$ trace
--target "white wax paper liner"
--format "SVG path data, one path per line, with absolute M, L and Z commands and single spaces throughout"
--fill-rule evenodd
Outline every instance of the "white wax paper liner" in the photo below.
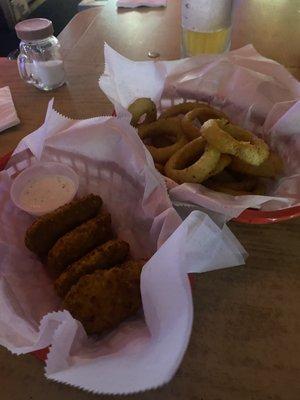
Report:
M 20 121 L 18 117 L 11 94 L 10 89 L 7 85 L 6 87 L 0 88 L 0 132 L 1 132 L 7 129 L 20 123 Z
M 284 176 L 274 184 L 268 186 L 268 196 L 233 196 L 214 192 L 201 185 L 178 185 L 168 179 L 166 180 L 170 196 L 173 201 L 186 207 L 190 204 L 209 210 L 212 214 L 221 216 L 224 221 L 236 217 L 244 210 L 250 207 L 268 211 L 300 205 L 300 159 L 299 155 L 300 141 L 300 119 L 299 114 L 300 85 L 281 65 L 258 54 L 251 45 L 222 55 L 204 55 L 193 58 L 173 61 L 137 62 L 126 59 L 105 44 L 105 71 L 99 80 L 100 87 L 114 104 L 117 115 L 126 115 L 126 107 L 138 97 L 151 97 L 160 110 L 182 101 L 191 100 L 203 100 L 223 110 L 233 121 L 263 137 L 270 145 L 271 149 L 277 152 L 283 158 L 285 166 Z
M 226 227 L 221 230 L 203 213 L 195 210 L 160 248 L 144 267 L 141 280 L 141 288 L 146 325 L 141 318 L 125 323 L 117 330 L 101 340 L 87 339 L 78 325 L 65 323 L 56 331 L 46 368 L 47 378 L 81 387 L 96 393 L 104 393 L 123 394 L 136 392 L 157 387 L 169 381 L 177 370 L 188 344 L 193 320 L 193 309 L 190 285 L 187 272 L 202 272 L 235 265 L 243 262 L 244 251 Z
M 0 343 L 16 354 L 23 354 L 51 345 L 46 366 L 46 373 L 49 378 L 99 393 L 128 393 L 156 387 L 168 381 L 176 371 L 188 343 L 193 316 L 190 287 L 187 278 L 187 273 L 243 264 L 245 251 L 226 227 L 219 228 L 204 214 L 199 212 L 192 214 L 181 226 L 179 217 L 171 206 L 162 177 L 155 171 L 151 157 L 126 119 L 103 117 L 82 121 L 72 121 L 56 113 L 50 102 L 44 125 L 20 143 L 6 170 L 0 173 L 0 293 Z M 107 209 L 111 212 L 113 225 L 118 236 L 129 242 L 133 257 L 148 257 L 155 253 L 145 267 L 141 281 L 143 304 L 147 325 L 141 314 L 123 323 L 113 332 L 100 338 L 86 337 L 83 327 L 66 311 L 56 311 L 59 303 L 52 284 L 40 262 L 24 247 L 24 235 L 33 218 L 14 207 L 9 195 L 12 177 L 38 159 L 59 161 L 69 165 L 80 175 L 80 195 L 92 192 L 100 194 Z

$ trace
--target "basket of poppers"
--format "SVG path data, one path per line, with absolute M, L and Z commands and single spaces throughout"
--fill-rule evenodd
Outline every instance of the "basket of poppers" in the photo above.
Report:
M 204 212 L 195 211 L 182 221 L 170 202 L 163 177 L 154 168 L 153 160 L 126 118 L 102 117 L 81 121 L 74 121 L 60 115 L 52 109 L 52 101 L 49 105 L 45 123 L 37 130 L 23 139 L 0 175 L 0 344 L 16 354 L 34 353 L 45 356 L 45 373 L 47 378 L 98 393 L 124 394 L 154 388 L 169 381 L 176 372 L 188 344 L 193 318 L 191 288 L 187 274 L 243 264 L 245 251 L 225 225 L 221 230 Z
M 252 223 L 269 223 L 300 216 L 300 164 L 299 149 L 300 145 L 299 114 L 300 85 L 283 67 L 274 61 L 261 57 L 251 45 L 222 55 L 207 55 L 175 61 L 135 62 L 125 59 L 108 46 L 105 46 L 106 69 L 99 82 L 101 88 L 114 104 L 117 115 L 128 116 L 142 141 L 152 156 L 157 169 L 165 178 L 170 198 L 175 206 L 187 211 L 194 209 L 205 210 L 219 221 L 225 221 L 234 218 L 238 221 Z

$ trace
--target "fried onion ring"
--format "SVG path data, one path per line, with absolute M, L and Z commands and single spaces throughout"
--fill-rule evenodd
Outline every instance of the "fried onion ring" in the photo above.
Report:
M 259 165 L 269 157 L 269 147 L 263 140 L 258 138 L 251 133 L 233 125 L 223 120 L 214 120 L 212 119 L 205 122 L 201 128 L 201 134 L 207 141 L 209 143 L 221 152 L 227 154 L 233 155 L 252 165 Z M 246 141 L 240 141 L 239 139 L 242 135 L 242 130 L 243 132 L 243 137 L 249 139 Z
M 164 169 L 164 165 L 157 163 L 155 163 L 155 168 L 162 174 L 166 173 L 165 172 Z
M 170 107 L 163 111 L 160 116 L 159 119 L 166 119 L 168 118 L 177 116 L 181 114 L 185 114 L 194 109 L 203 106 L 207 106 L 207 104 L 203 102 L 184 102 L 186 103 L 181 103 Z
M 217 121 L 220 128 L 224 130 L 228 133 L 235 139 L 239 141 L 249 142 L 254 137 L 253 133 L 242 128 L 240 126 L 234 125 L 230 123 L 226 119 L 222 119 Z
M 168 135 L 161 135 L 159 136 L 153 136 L 150 138 L 149 139 L 149 143 L 145 141 L 146 144 L 152 145 L 155 147 L 159 148 L 168 146 L 174 144 L 176 141 L 176 136 Z
M 136 127 L 142 124 L 139 123 L 141 117 L 146 114 L 145 121 L 144 119 L 143 123 L 150 123 L 156 120 L 157 116 L 157 111 L 155 103 L 149 98 L 140 98 L 136 100 L 128 107 L 128 111 L 132 114 L 131 125 L 135 127 Z
M 209 177 L 211 177 L 219 174 L 230 164 L 232 159 L 229 155 L 225 154 L 221 154 L 220 157 L 220 158 L 215 168 L 210 172 Z
M 188 143 L 174 154 L 169 160 L 165 166 L 165 170 L 166 176 L 178 183 L 200 183 L 207 179 L 212 171 L 216 168 L 220 158 L 220 152 L 213 147 L 207 144 L 205 140 L 201 137 L 200 137 Z
M 221 182 L 217 180 L 219 179 L 210 179 L 212 180 L 206 182 L 205 185 L 208 188 L 216 191 L 225 193 L 233 195 L 242 195 L 253 194 L 252 192 L 255 188 L 257 184 L 257 179 L 254 177 L 244 177 L 241 181 L 231 180 L 233 181 Z
M 255 195 L 265 195 L 266 193 L 266 186 L 264 182 L 260 182 L 260 180 L 256 185 L 254 189 L 253 191 L 252 189 L 252 194 Z
M 207 181 L 204 183 L 202 184 L 206 185 L 207 182 L 216 182 L 221 183 L 228 182 L 232 182 L 234 181 L 234 177 L 233 176 L 228 170 L 224 169 L 224 170 L 217 174 L 213 176 Z
M 205 122 L 210 119 L 223 119 L 227 120 L 228 118 L 224 113 L 212 107 L 205 104 L 188 112 L 183 118 L 181 122 L 183 130 L 186 136 L 191 140 L 201 136 L 201 132 L 200 127 L 197 127 L 193 122 L 196 118 L 200 123 L 201 125 Z
M 250 175 L 268 178 L 275 178 L 282 173 L 283 169 L 283 163 L 280 157 L 276 153 L 271 152 L 268 158 L 262 163 L 258 166 L 254 166 L 247 163 L 235 157 L 232 158 L 232 162 L 229 168 L 234 171 L 239 172 Z
M 163 147 L 156 147 L 152 145 L 146 145 L 153 158 L 155 162 L 159 164 L 163 164 L 178 150 L 184 146 L 188 142 L 182 130 L 179 118 L 175 118 L 164 119 L 162 120 L 158 120 L 150 124 L 140 126 L 138 132 L 140 137 L 143 141 L 148 138 L 164 135 L 167 136 L 176 136 L 176 142 L 170 145 Z

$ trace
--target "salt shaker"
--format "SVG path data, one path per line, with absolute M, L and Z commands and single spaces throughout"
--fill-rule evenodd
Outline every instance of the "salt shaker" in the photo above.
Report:
M 28 83 L 33 85 L 39 89 L 47 91 L 57 88 L 65 83 L 65 72 L 58 39 L 53 34 L 53 26 L 51 21 L 43 18 L 35 18 L 22 21 L 16 24 L 15 28 L 17 35 L 21 40 L 20 45 L 20 53 L 18 57 L 18 65 L 20 76 Z

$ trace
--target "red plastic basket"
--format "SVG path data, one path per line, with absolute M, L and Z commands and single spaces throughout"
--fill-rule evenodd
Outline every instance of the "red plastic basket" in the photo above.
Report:
M 283 221 L 289 220 L 300 216 L 300 206 L 295 206 L 297 207 L 292 207 L 285 209 L 273 211 L 264 211 L 252 209 L 248 209 L 242 212 L 234 221 L 242 223 L 257 224 L 268 224 Z
M 295 218 L 300 216 L 300 207 L 291 207 L 291 208 L 275 211 L 266 212 L 258 210 L 250 209 L 245 210 L 235 221 L 243 223 L 258 224 L 264 224 L 273 223 L 290 219 Z M 46 360 L 49 348 L 45 348 L 36 351 L 32 353 L 35 357 L 42 361 Z M 0 171 L 4 169 L 11 156 L 11 152 L 0 158 Z M 194 276 L 190 273 L 189 277 L 192 287 L 194 280 Z
M 49 352 L 49 348 L 47 347 L 30 353 L 40 360 L 44 362 L 47 358 L 48 352 Z M 0 158 L 0 171 L 4 169 L 10 158 L 12 154 L 12 152 L 9 153 L 4 156 L 5 157 Z M 193 286 L 194 278 L 195 277 L 191 274 L 189 274 L 189 278 L 191 283 L 191 286 Z

